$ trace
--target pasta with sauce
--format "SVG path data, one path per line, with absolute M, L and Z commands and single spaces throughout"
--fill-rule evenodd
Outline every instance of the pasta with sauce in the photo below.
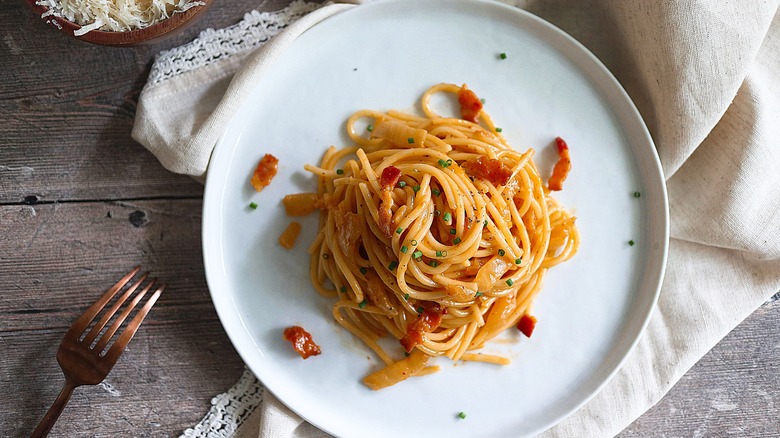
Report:
M 519 152 L 510 147 L 477 98 L 465 85 L 439 84 L 427 90 L 422 97 L 423 117 L 395 111 L 384 113 L 366 110 L 356 112 L 347 120 L 347 132 L 356 145 L 326 151 L 319 166 L 306 165 L 306 169 L 318 177 L 318 195 L 305 195 L 310 209 L 321 208 L 319 232 L 311 247 L 311 280 L 320 294 L 336 298 L 332 313 L 337 322 L 364 342 L 385 362 L 387 367 L 363 379 L 370 388 L 380 389 L 431 369 L 426 364 L 429 357 L 445 356 L 453 360 L 479 360 L 508 364 L 505 358 L 470 353 L 526 316 L 548 269 L 574 256 L 580 241 L 574 218 L 551 197 L 532 160 L 534 149 Z M 439 116 L 430 106 L 431 95 L 441 92 L 457 94 L 461 109 L 461 118 Z M 398 360 L 377 342 L 386 335 L 398 339 L 408 357 Z M 368 136 L 357 128 L 360 119 L 369 119 Z M 562 184 L 565 174 L 556 177 Z

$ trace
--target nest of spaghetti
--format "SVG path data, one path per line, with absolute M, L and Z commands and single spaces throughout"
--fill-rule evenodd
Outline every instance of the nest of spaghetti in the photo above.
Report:
M 473 353 L 503 331 L 518 325 L 529 337 L 535 321 L 528 311 L 548 269 L 573 257 L 580 242 L 574 218 L 550 196 L 550 187 L 543 182 L 532 159 L 535 150 L 518 151 L 509 146 L 475 94 L 464 85 L 440 84 L 427 90 L 420 101 L 424 117 L 395 111 L 385 113 L 367 110 L 354 113 L 347 121 L 347 132 L 354 145 L 338 149 L 330 146 L 318 166 L 304 167 L 318 178 L 318 194 L 289 195 L 284 201 L 289 210 L 320 208 L 319 234 L 310 247 L 312 283 L 319 293 L 336 299 L 332 313 L 338 323 L 359 338 L 383 360 L 386 366 L 362 379 L 371 389 L 381 389 L 411 377 L 437 370 L 426 363 L 430 357 L 445 356 L 453 360 L 476 360 L 507 364 L 507 358 Z M 460 104 L 461 117 L 442 117 L 431 108 L 431 95 L 451 92 Z M 559 141 L 560 160 L 548 184 L 560 186 L 570 166 L 567 147 Z M 398 351 L 386 350 L 377 342 L 387 335 L 399 341 Z

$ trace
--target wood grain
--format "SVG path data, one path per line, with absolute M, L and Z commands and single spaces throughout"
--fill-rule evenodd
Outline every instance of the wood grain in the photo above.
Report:
M 9 29 L 0 40 L 0 118 L 0 282 L 0 436 L 27 436 L 54 399 L 63 380 L 54 356 L 62 335 L 77 316 L 127 270 L 139 263 L 170 285 L 103 386 L 79 388 L 51 434 L 66 437 L 94 436 L 119 437 L 177 436 L 207 413 L 212 397 L 233 385 L 244 366 L 224 333 L 210 299 L 203 272 L 200 233 L 202 187 L 191 179 L 166 172 L 151 154 L 129 138 L 137 100 L 156 52 L 187 42 L 207 27 L 221 28 L 234 23 L 249 9 L 278 10 L 290 1 L 229 0 L 217 2 L 195 26 L 160 44 L 124 49 L 95 46 L 65 36 L 43 23 L 23 2 L 0 2 L 0 21 Z M 705 356 L 661 401 L 620 435 L 624 437 L 701 436 L 778 436 L 780 412 L 780 301 L 763 306 Z

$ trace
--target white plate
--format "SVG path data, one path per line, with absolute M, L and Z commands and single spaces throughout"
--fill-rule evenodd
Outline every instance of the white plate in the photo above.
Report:
M 668 239 L 668 213 L 664 181 L 652 140 L 629 97 L 602 64 L 580 44 L 548 23 L 521 10 L 494 2 L 455 0 L 373 2 L 330 18 L 305 33 L 276 61 L 234 117 L 213 153 L 205 190 L 203 232 L 205 268 L 212 297 L 224 328 L 246 364 L 283 403 L 318 427 L 338 436 L 518 436 L 539 433 L 580 407 L 610 379 L 639 338 L 657 298 L 664 270 Z M 556 156 L 551 140 L 560 135 L 570 144 L 574 168 L 557 198 L 577 215 L 582 238 L 581 250 L 572 260 L 551 270 L 532 311 L 540 321 L 531 340 L 511 333 L 483 350 L 511 357 L 511 365 L 503 367 L 477 363 L 457 364 L 438 359 L 442 371 L 374 393 L 361 384 L 359 379 L 379 367 L 379 360 L 331 319 L 331 301 L 318 296 L 309 282 L 307 248 L 316 232 L 316 214 L 303 220 L 304 230 L 294 250 L 281 249 L 276 240 L 289 222 L 280 201 L 285 194 L 314 190 L 314 181 L 303 169 L 304 163 L 316 163 L 327 146 L 345 144 L 344 121 L 356 109 L 415 109 L 423 90 L 439 82 L 466 83 L 486 100 L 486 109 L 517 149 L 537 148 L 537 164 L 548 173 Z M 322 355 L 303 361 L 281 337 L 284 326 L 303 325 L 323 349 Z M 258 195 L 248 183 L 255 164 L 267 152 L 280 158 L 279 172 L 272 184 Z M 247 207 L 252 200 L 261 206 L 254 212 Z

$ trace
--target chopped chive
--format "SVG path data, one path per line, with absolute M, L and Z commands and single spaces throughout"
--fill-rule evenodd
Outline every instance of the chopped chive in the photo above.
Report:
M 403 228 L 401 227 L 400 227 L 396 229 L 396 233 L 399 234 L 401 234 L 403 232 Z
M 485 221 L 484 219 L 483 226 L 483 227 L 487 227 L 488 223 L 488 222 L 487 218 Z
M 628 242 L 629 246 L 631 246 L 635 245 L 635 244 L 634 240 L 629 240 Z
M 443 159 L 439 159 L 438 162 L 439 165 L 444 168 L 448 167 L 449 165 L 446 160 Z
M 424 312 L 424 308 L 420 306 L 416 308 L 417 313 L 421 314 L 422 313 Z
M 408 301 L 408 300 L 410 296 L 407 292 L 406 294 L 404 294 L 403 298 Z
M 483 292 L 478 291 L 477 293 L 476 291 L 475 297 L 479 297 L 483 295 Z
M 249 204 L 249 208 L 253 210 L 257 209 L 258 208 L 258 204 L 256 202 L 252 202 Z
M 522 263 L 522 258 L 518 258 L 515 260 L 515 264 L 519 264 L 518 265 Z
M 506 53 L 501 52 L 499 56 L 502 60 L 507 58 L 507 57 Z
M 390 270 L 391 271 L 396 269 L 398 265 L 398 262 L 396 261 L 392 261 L 388 266 L 388 270 Z
M 481 98 L 480 101 L 482 104 L 486 103 L 486 100 L 483 98 Z
M 408 184 L 404 181 L 399 181 L 398 186 L 401 188 L 405 187 Z
M 359 306 L 361 309 L 366 307 L 367 305 L 368 304 L 366 299 L 365 299 L 359 303 Z
M 403 253 L 407 253 L 408 249 L 409 248 L 405 245 L 403 245 L 402 247 L 401 245 L 400 252 Z
M 336 172 L 338 175 L 342 175 L 344 174 L 344 170 L 342 169 L 337 169 Z
M 447 159 L 449 160 L 446 160 L 447 167 L 451 166 L 453 164 L 453 160 L 451 159 Z
M 415 193 L 418 192 L 422 188 L 418 185 L 414 186 L 412 187 L 414 188 L 412 188 Z
M 456 233 L 457 232 L 455 228 L 451 228 L 449 232 L 451 235 L 455 235 Z
M 514 282 L 511 278 L 507 280 L 506 279 L 506 283 L 508 286 L 512 286 L 514 283 Z
M 463 412 L 459 412 L 457 415 L 457 417 L 461 419 L 465 419 L 466 418 L 466 414 Z
M 460 237 L 457 237 L 453 240 L 453 244 L 459 244 L 461 242 L 461 238 Z
M 346 286 L 342 286 L 340 289 L 341 294 L 342 293 L 346 293 L 347 292 L 347 288 Z
M 443 257 L 443 252 L 441 251 L 436 251 L 436 257 Z
M 500 133 L 502 132 L 502 128 L 498 127 L 496 127 L 495 130 L 496 132 Z
M 633 193 L 633 195 L 635 198 L 639 198 L 641 195 L 641 193 L 637 191 Z
M 445 212 L 443 216 L 443 220 L 446 222 L 450 222 L 451 218 L 451 214 L 449 212 Z
M 414 138 L 411 138 L 411 137 L 407 139 L 408 143 L 410 144 L 414 144 L 415 140 L 414 142 Z
M 412 239 L 411 242 L 412 246 L 416 246 L 418 243 L 419 242 L 415 239 Z
M 363 267 L 362 266 L 359 270 L 361 274 L 365 275 L 368 271 L 367 268 Z
M 441 215 L 441 211 L 438 209 L 437 208 L 434 212 L 435 217 L 436 216 L 440 216 Z
M 435 260 L 431 260 L 430 259 L 429 264 L 432 267 L 436 267 L 438 266 L 438 262 Z
M 414 258 L 417 259 L 421 258 L 423 254 L 420 250 L 418 250 L 414 252 L 413 255 Z
M 367 131 L 372 132 L 373 130 L 373 125 L 369 124 L 366 129 Z
M 503 257 L 505 255 L 505 251 L 503 249 L 499 249 L 498 251 L 498 255 Z
M 433 191 L 432 192 L 434 196 L 439 196 L 441 192 L 437 189 L 435 188 L 431 190 Z
M 322 256 L 322 258 L 327 260 L 328 258 L 329 260 L 329 254 L 325 253 Z
M 410 353 L 406 352 L 404 352 L 405 357 L 409 357 L 410 355 Z

